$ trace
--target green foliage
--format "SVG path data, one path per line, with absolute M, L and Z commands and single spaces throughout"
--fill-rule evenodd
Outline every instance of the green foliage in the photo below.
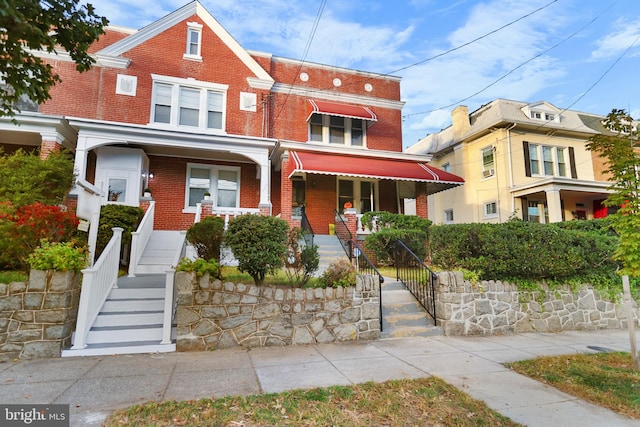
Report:
M 186 236 L 187 241 L 195 247 L 199 258 L 208 259 L 214 259 L 220 264 L 220 252 L 224 236 L 224 219 L 216 216 L 210 216 L 204 218 L 201 222 L 193 224 L 187 231 Z
M 378 227 L 378 231 L 367 236 L 365 240 L 365 247 L 375 253 L 378 265 L 393 265 L 394 261 L 392 257 L 393 249 L 396 240 L 400 240 L 420 258 L 425 259 L 427 252 L 428 231 L 432 221 L 421 217 L 410 215 L 395 214 L 388 212 L 366 212 L 361 219 L 367 228 L 374 230 Z
M 219 262 L 214 259 L 206 260 L 202 258 L 197 258 L 196 260 L 192 260 L 187 258 L 183 258 L 180 262 L 175 268 L 176 271 L 195 272 L 197 276 L 201 277 L 208 273 L 209 273 L 211 277 L 218 277 L 220 272 Z
M 299 228 L 291 228 L 288 234 L 288 246 L 286 258 L 284 262 L 285 266 L 285 272 L 289 280 L 290 285 L 302 287 L 308 283 L 314 272 L 318 270 L 319 262 L 318 245 L 312 245 L 310 246 L 304 245 L 300 248 L 300 242 L 302 239 L 302 230 Z
M 78 71 L 87 71 L 95 61 L 87 52 L 89 47 L 104 31 L 103 27 L 108 24 L 108 20 L 95 14 L 94 7 L 90 4 L 83 4 L 78 0 L 53 0 L 44 2 L 17 0 L 0 0 L 0 26 L 3 36 L 0 45 L 0 72 L 7 87 L 0 91 L 0 116 L 12 116 L 20 109 L 15 106 L 23 96 L 39 104 L 50 98 L 49 92 L 53 85 L 62 80 L 54 72 L 53 67 L 31 51 L 42 50 L 52 54 L 55 50 L 64 49 L 75 63 Z
M 41 159 L 37 153 L 26 153 L 22 150 L 18 150 L 10 155 L 0 155 L 0 200 L 7 201 L 16 206 L 21 206 L 39 202 L 46 205 L 55 205 L 62 204 L 66 196 L 74 184 L 73 161 L 68 152 L 52 153 L 45 160 Z
M 111 238 L 113 234 L 112 228 L 119 227 L 123 229 L 122 240 L 122 246 L 131 242 L 131 233 L 136 230 L 144 215 L 144 210 L 138 207 L 112 204 L 102 206 L 100 216 L 100 221 L 98 229 L 98 234 L 96 246 L 96 251 L 95 260 L 99 257 Z
M 41 270 L 72 271 L 78 272 L 87 266 L 87 247 L 76 247 L 73 242 L 50 243 L 43 240 L 40 247 L 35 250 L 28 258 L 28 262 L 32 269 Z
M 28 276 L 25 272 L 21 271 L 0 271 L 0 283 L 7 284 L 14 282 L 25 282 L 28 280 Z
M 230 220 L 225 240 L 239 263 L 238 267 L 240 271 L 249 273 L 257 285 L 262 284 L 267 274 L 272 274 L 283 266 L 283 261 L 287 251 L 287 235 L 289 227 L 287 222 L 279 218 L 270 216 L 250 215 L 242 215 Z
M 27 258 L 40 243 L 43 239 L 49 242 L 74 241 L 83 240 L 78 238 L 77 228 L 78 220 L 73 212 L 68 212 L 58 206 L 48 206 L 37 202 L 32 204 L 15 207 L 8 203 L 0 203 L 0 268 L 13 268 L 26 270 L 28 267 Z
M 640 158 L 635 151 L 640 147 L 638 139 L 640 135 L 637 126 L 624 110 L 613 109 L 603 123 L 608 132 L 592 136 L 586 146 L 606 160 L 607 172 L 610 176 L 613 184 L 610 188 L 612 192 L 605 201 L 605 205 L 620 208 L 611 218 L 614 228 L 620 237 L 619 242 L 614 258 L 622 263 L 622 267 L 618 274 L 633 276 L 640 276 L 640 214 Z
M 356 282 L 356 271 L 354 266 L 347 260 L 340 259 L 331 264 L 322 274 L 321 280 L 325 287 L 346 287 L 355 286 Z
M 603 232 L 575 230 L 552 224 L 541 224 L 520 221 L 500 224 L 461 224 L 433 226 L 430 231 L 431 259 L 433 264 L 448 270 L 464 268 L 478 273 L 479 277 L 484 280 L 498 279 L 502 280 L 513 279 L 521 281 L 560 280 L 590 275 L 606 276 L 617 269 L 617 265 L 612 258 L 617 239 L 607 231 Z

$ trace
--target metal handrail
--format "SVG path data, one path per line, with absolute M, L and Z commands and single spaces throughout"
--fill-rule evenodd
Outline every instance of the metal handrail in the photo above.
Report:
M 379 301 L 380 329 L 381 333 L 383 331 L 382 310 L 382 285 L 384 282 L 384 278 L 374 265 L 359 246 L 357 242 L 353 242 L 353 258 L 355 261 L 355 267 L 359 274 L 377 275 L 379 279 L 379 293 L 378 297 Z
M 351 261 L 353 257 L 353 236 L 346 223 L 342 217 L 337 210 L 334 210 L 334 215 L 335 233 L 339 241 L 345 252 Z
M 437 276 L 424 262 L 409 249 L 403 241 L 397 240 L 393 246 L 396 269 L 397 280 L 401 281 L 425 309 L 437 325 L 435 298 L 435 280 Z
M 303 232 L 303 237 L 307 246 L 312 248 L 314 241 L 314 234 L 315 234 L 306 214 L 304 207 L 301 210 L 301 228 Z

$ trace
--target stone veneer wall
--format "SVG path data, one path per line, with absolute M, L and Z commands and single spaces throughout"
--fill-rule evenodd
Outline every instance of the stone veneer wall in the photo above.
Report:
M 605 300 L 588 285 L 573 293 L 569 288 L 559 290 L 534 292 L 528 291 L 520 292 L 515 285 L 499 281 L 483 281 L 477 285 L 464 280 L 461 272 L 440 272 L 436 285 L 436 313 L 439 325 L 443 327 L 445 335 L 491 335 L 530 332 L 556 332 L 574 330 L 617 329 L 627 327 L 624 305 Z M 634 303 L 634 315 L 637 320 L 640 312 Z
M 194 273 L 176 272 L 177 300 L 177 338 L 176 343 L 178 351 L 208 350 L 240 346 L 250 347 L 278 346 L 378 339 L 380 334 L 379 293 L 378 277 L 358 276 L 356 287 L 347 288 L 307 289 L 279 286 L 260 286 L 210 280 L 208 275 L 198 279 Z
M 28 282 L 15 282 L 8 284 L 0 284 L 0 361 L 7 361 L 17 359 L 29 359 L 51 357 L 60 357 L 62 349 L 68 347 L 71 342 L 71 336 L 75 326 L 79 301 L 81 275 L 78 273 L 31 270 Z

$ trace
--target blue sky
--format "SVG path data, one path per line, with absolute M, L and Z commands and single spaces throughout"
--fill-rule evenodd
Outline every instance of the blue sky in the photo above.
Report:
M 210 13 L 247 49 L 261 51 L 288 58 L 303 59 L 308 45 L 307 61 L 402 77 L 401 92 L 406 105 L 403 110 L 403 144 L 405 148 L 427 135 L 450 125 L 450 111 L 458 104 L 467 105 L 471 111 L 498 97 L 529 102 L 547 100 L 558 107 L 605 115 L 615 108 L 626 109 L 636 120 L 640 117 L 640 6 L 636 0 L 543 0 L 539 3 L 516 0 L 413 0 L 402 2 L 387 0 L 200 0 Z M 150 3 L 146 0 L 87 0 L 114 25 L 138 29 L 186 4 L 187 0 L 160 0 Z

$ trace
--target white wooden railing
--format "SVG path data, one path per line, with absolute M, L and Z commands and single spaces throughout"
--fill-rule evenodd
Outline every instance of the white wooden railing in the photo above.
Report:
M 83 275 L 76 329 L 73 341 L 72 349 L 81 349 L 86 347 L 86 342 L 88 333 L 110 292 L 112 288 L 117 287 L 117 281 L 119 269 L 120 253 L 123 229 L 119 227 L 114 227 L 112 237 L 99 258 L 92 267 L 82 270 Z
M 374 217 L 372 221 L 372 229 L 368 228 L 362 221 L 363 214 L 356 214 L 357 222 L 356 235 L 366 235 L 371 234 L 379 230 L 380 226 L 377 222 L 378 218 Z
M 177 290 L 175 284 L 175 269 L 171 269 L 166 271 L 165 286 L 163 327 L 161 344 L 172 344 L 172 321 L 174 317 L 177 300 Z M 177 252 L 172 265 L 177 265 L 184 256 L 186 248 L 186 232 L 182 232 L 181 237 L 182 241 L 180 246 L 181 250 Z
M 128 273 L 128 277 L 135 277 L 135 271 L 141 258 L 145 248 L 153 232 L 155 209 L 155 201 L 150 201 L 149 206 L 145 214 L 136 231 L 132 233 L 131 250 Z
M 222 217 L 224 220 L 224 229 L 227 230 L 229 221 L 237 216 L 248 214 L 259 214 L 261 209 L 255 208 L 214 208 L 212 211 L 212 216 Z M 196 206 L 196 213 L 194 223 L 200 222 L 202 218 L 202 204 L 198 203 Z

